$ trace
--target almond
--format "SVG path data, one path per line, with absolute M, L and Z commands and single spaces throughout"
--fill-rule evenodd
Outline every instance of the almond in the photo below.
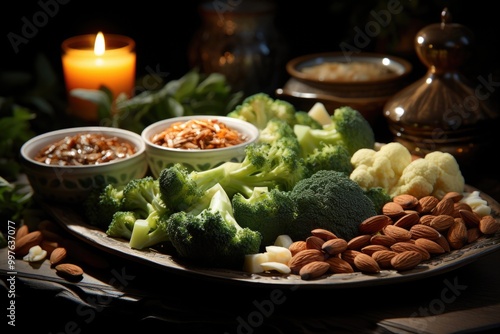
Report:
M 480 218 L 477 214 L 472 211 L 464 210 L 459 210 L 459 218 L 462 218 L 467 227 L 477 227 L 479 226 Z
M 27 254 L 28 254 L 30 248 L 34 246 L 39 245 L 43 239 L 43 235 L 40 231 L 36 230 L 37 231 L 30 232 L 22 237 L 16 241 L 15 248 L 15 252 L 17 257 L 21 257 Z
M 437 240 L 435 239 L 439 238 L 440 233 L 435 229 L 429 226 L 422 224 L 416 224 L 410 228 L 411 237 L 412 239 L 425 238 L 432 240 Z
M 54 249 L 50 255 L 50 259 L 49 257 L 50 263 L 52 265 L 56 265 L 60 263 L 66 258 L 67 254 L 67 252 L 65 248 L 63 247 L 56 247 L 58 248 Z
M 403 207 L 399 204 L 394 202 L 387 202 L 382 208 L 382 213 L 387 216 L 394 220 L 398 220 L 397 219 L 405 214 Z
M 411 209 L 415 208 L 419 202 L 419 201 L 415 196 L 408 194 L 402 194 L 394 197 L 393 198 L 393 202 L 399 204 L 404 210 Z
M 439 202 L 439 199 L 434 196 L 430 195 L 423 197 L 419 199 L 419 202 L 416 207 L 417 212 L 421 215 L 427 214 L 431 212 L 436 206 Z
M 17 229 L 16 233 L 15 238 L 16 236 L 16 240 L 18 240 L 29 233 L 29 229 L 27 225 L 22 225 Z
M 444 198 L 439 201 L 436 206 L 436 207 L 430 212 L 435 215 L 439 215 L 443 214 L 452 216 L 454 211 L 454 202 L 452 198 Z
M 445 249 L 439 244 L 435 241 L 424 238 L 419 238 L 415 240 L 415 245 L 419 246 L 423 248 L 430 254 L 441 254 L 445 253 Z
M 330 271 L 336 274 L 345 273 L 352 273 L 355 271 L 354 270 L 350 263 L 341 258 L 336 257 L 332 257 L 325 260 L 325 262 L 329 264 L 330 268 Z
M 448 230 L 447 235 L 447 239 L 449 244 L 452 249 L 459 249 L 463 247 L 468 242 L 467 228 L 464 222 L 459 218 L 455 218 L 455 222 Z
M 410 239 L 411 239 L 411 235 L 410 231 L 401 227 L 396 226 L 392 225 L 387 225 L 383 230 L 383 234 L 389 236 L 393 238 L 398 242 L 399 241 L 406 241 Z
M 403 271 L 411 269 L 415 267 L 422 261 L 422 257 L 421 253 L 411 250 L 407 250 L 409 251 L 404 251 L 395 255 L 391 260 L 391 266 L 395 269 L 399 271 Z
M 347 241 L 341 238 L 337 238 L 335 239 L 331 239 L 324 242 L 322 246 L 322 250 L 328 254 L 333 255 L 341 253 L 347 249 Z
M 453 224 L 454 220 L 453 216 L 447 215 L 439 215 L 435 217 L 429 222 L 428 226 L 429 226 L 440 232 L 442 232 L 446 230 Z
M 482 235 L 481 231 L 480 231 L 479 227 L 475 227 L 467 229 L 467 243 L 471 243 L 475 241 L 481 237 Z
M 55 266 L 55 268 L 56 272 L 62 276 L 69 278 L 75 278 L 79 277 L 83 275 L 83 269 L 79 266 L 74 264 L 68 263 L 63 263 Z
M 408 229 L 415 224 L 419 223 L 420 219 L 420 218 L 419 214 L 415 212 L 411 212 L 406 214 L 397 220 L 394 224 L 394 226 L 403 227 L 401 228 Z
M 321 238 L 313 235 L 306 238 L 305 243 L 306 241 L 306 248 L 309 249 L 316 249 L 321 250 L 321 248 L 323 244 L 325 241 Z
M 450 191 L 444 195 L 442 199 L 446 199 L 450 198 L 455 203 L 459 202 L 459 201 L 464 198 L 463 193 L 456 192 L 454 191 Z
M 306 249 L 299 252 L 292 256 L 288 264 L 293 274 L 299 274 L 300 269 L 307 264 L 314 261 L 325 261 L 326 255 L 322 251 L 315 249 Z
M 445 251 L 446 252 L 450 252 L 451 250 L 451 248 L 448 241 L 446 236 L 442 235 L 440 235 L 438 239 L 434 240 L 432 241 L 434 241 L 440 245 Z
M 397 252 L 390 250 L 381 250 L 375 252 L 371 255 L 379 265 L 380 267 L 385 269 L 392 268 L 391 261 L 391 260 L 397 253 Z
M 348 241 L 347 248 L 348 249 L 359 250 L 363 247 L 369 245 L 371 240 L 372 236 L 371 234 L 363 234 L 356 237 L 355 237 Z
M 405 214 L 420 214 L 415 210 L 411 209 L 408 209 L 404 210 Z
M 385 215 L 375 215 L 364 220 L 359 226 L 359 230 L 360 234 L 374 234 L 378 232 L 388 225 L 393 223 L 391 222 L 393 222 L 391 218 Z
M 464 210 L 468 211 L 473 212 L 473 210 L 471 206 L 467 203 L 463 202 L 457 202 L 459 203 L 454 203 L 454 211 L 453 216 L 454 218 L 459 217 L 461 217 L 460 213 L 460 210 Z
M 337 237 L 334 233 L 330 231 L 325 229 L 317 228 L 318 229 L 313 229 L 311 232 L 312 235 L 320 238 L 326 241 L 327 240 L 337 238 Z
M 363 253 L 357 250 L 352 250 L 348 249 L 341 253 L 340 257 L 344 260 L 348 262 L 349 264 L 354 265 L 354 260 L 356 256 Z
M 436 217 L 435 215 L 427 214 L 420 217 L 420 224 L 429 225 L 430 225 L 430 222 Z
M 292 255 L 292 256 L 301 251 L 307 249 L 306 246 L 306 242 L 303 240 L 299 240 L 294 242 L 288 247 Z
M 305 265 L 299 270 L 299 274 L 302 280 L 309 280 L 318 278 L 325 274 L 330 268 L 330 266 L 327 262 L 323 261 L 314 261 Z
M 390 247 L 393 244 L 397 242 L 394 238 L 388 235 L 378 234 L 371 236 L 370 243 L 373 245 L 381 245 L 386 247 Z
M 493 216 L 489 215 L 484 215 L 480 220 L 479 224 L 479 228 L 482 233 L 487 235 L 491 234 L 495 234 L 496 232 L 500 230 L 500 224 Z
M 375 259 L 370 255 L 364 253 L 360 253 L 354 257 L 354 264 L 356 268 L 362 272 L 369 273 L 377 273 L 381 271 L 380 267 Z
M 362 248 L 361 251 L 361 252 L 365 254 L 372 255 L 374 252 L 382 250 L 389 250 L 389 248 L 385 246 L 381 245 L 373 244 L 372 245 L 368 245 Z
M 426 260 L 430 259 L 430 254 L 426 249 L 421 246 L 417 245 L 416 243 L 406 242 L 398 242 L 391 246 L 390 249 L 398 253 L 401 253 L 405 251 L 416 251 L 422 254 L 422 260 Z

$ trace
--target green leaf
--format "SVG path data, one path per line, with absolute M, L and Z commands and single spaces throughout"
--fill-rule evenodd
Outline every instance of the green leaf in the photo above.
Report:
M 178 85 L 176 91 L 171 94 L 176 100 L 181 101 L 188 97 L 192 95 L 196 88 L 200 80 L 200 75 L 194 71 L 190 71 L 178 80 L 177 79 Z

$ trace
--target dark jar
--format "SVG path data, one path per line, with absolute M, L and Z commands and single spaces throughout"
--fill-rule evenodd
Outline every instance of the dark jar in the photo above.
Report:
M 275 6 L 272 2 L 248 0 L 244 1 L 212 1 L 199 5 L 199 11 L 202 21 L 202 25 L 193 37 L 189 49 L 189 58 L 190 66 L 196 67 L 203 73 L 220 73 L 225 76 L 233 91 L 242 91 L 247 95 L 260 92 L 271 93 L 278 87 L 284 70 L 287 49 L 283 38 L 276 28 L 274 21 L 275 17 Z
M 414 155 L 423 156 L 433 151 L 448 152 L 456 158 L 462 169 L 467 170 L 478 166 L 480 158 L 490 156 L 494 144 L 498 137 L 499 116 L 497 107 L 486 88 L 481 89 L 480 82 L 474 84 L 460 72 L 460 68 L 471 55 L 474 38 L 473 33 L 465 26 L 451 22 L 451 16 L 445 8 L 441 14 L 441 23 L 432 24 L 420 30 L 415 37 L 415 50 L 420 60 L 428 69 L 424 76 L 394 95 L 384 106 L 384 113 L 394 140 L 404 144 Z

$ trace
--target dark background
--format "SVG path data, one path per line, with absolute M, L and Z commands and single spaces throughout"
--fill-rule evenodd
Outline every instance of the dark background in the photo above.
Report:
M 64 39 L 81 34 L 92 34 L 100 31 L 130 36 L 137 42 L 137 77 L 147 74 L 147 68 L 156 68 L 169 73 L 171 80 L 180 77 L 190 69 L 187 54 L 190 41 L 201 23 L 197 7 L 201 1 L 186 1 L 164 2 L 160 7 L 160 2 L 147 0 L 137 1 L 131 3 L 75 0 L 33 0 L 27 1 L 9 2 L 9 9 L 3 9 L 0 14 L 1 40 L 0 67 L 2 71 L 17 69 L 29 71 L 33 63 L 33 57 L 38 53 L 45 55 L 57 73 L 61 75 L 60 46 Z M 408 1 L 402 0 L 398 2 L 405 7 L 404 12 L 395 18 L 388 29 L 374 39 L 363 51 L 378 51 L 404 56 L 415 64 L 413 75 L 418 77 L 423 69 L 413 50 L 413 38 L 418 29 L 427 24 L 439 22 L 441 9 L 448 7 L 453 16 L 453 22 L 464 24 L 472 30 L 476 37 L 475 50 L 470 60 L 462 70 L 471 77 L 492 74 L 498 77 L 500 60 L 498 48 L 499 36 L 498 15 L 487 1 Z M 283 36 L 288 48 L 287 59 L 309 53 L 339 51 L 339 42 L 352 40 L 355 26 L 363 29 L 367 21 L 374 21 L 369 11 L 387 8 L 387 3 L 396 0 L 339 0 L 335 1 L 325 0 L 292 1 L 276 0 L 275 26 Z M 8 34 L 22 35 L 26 20 L 33 23 L 36 18 L 40 19 L 45 11 L 45 20 L 40 22 L 26 42 L 18 46 L 19 50 L 15 52 Z M 276 69 L 283 73 L 282 82 L 287 79 L 284 68 Z M 233 0 L 233 4 L 251 0 Z M 0 94 L 6 94 L 4 86 Z

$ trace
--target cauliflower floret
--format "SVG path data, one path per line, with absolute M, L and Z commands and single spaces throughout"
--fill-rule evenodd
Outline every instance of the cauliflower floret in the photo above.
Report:
M 465 182 L 457 161 L 450 153 L 437 151 L 429 153 L 423 158 L 414 159 L 408 149 L 402 144 L 398 142 L 391 142 L 381 147 L 378 151 L 370 149 L 362 149 L 355 152 L 351 158 L 351 163 L 354 168 L 350 175 L 351 180 L 356 181 L 364 190 L 375 187 L 383 187 L 392 197 L 402 194 L 410 194 L 420 198 L 428 195 L 432 195 L 440 199 L 447 193 L 452 191 L 463 193 Z
M 408 149 L 398 142 L 391 142 L 381 147 L 379 151 L 371 149 L 361 149 L 355 152 L 351 158 L 351 163 L 354 167 L 353 171 L 350 175 L 350 178 L 358 183 L 362 188 L 367 189 L 374 187 L 382 187 L 386 189 L 390 189 L 394 187 L 398 181 L 403 171 L 412 161 L 412 157 Z
M 389 194 L 393 197 L 402 194 L 409 194 L 419 198 L 429 195 L 433 192 L 439 172 L 438 167 L 430 161 L 426 159 L 417 159 L 410 163 L 404 170 L 395 187 L 389 190 Z
M 450 153 L 444 152 L 436 151 L 427 154 L 424 159 L 438 167 L 438 176 L 433 189 L 432 195 L 438 198 L 442 198 L 447 192 L 456 192 L 463 193 L 465 184 L 465 181 L 458 164 L 455 158 Z

